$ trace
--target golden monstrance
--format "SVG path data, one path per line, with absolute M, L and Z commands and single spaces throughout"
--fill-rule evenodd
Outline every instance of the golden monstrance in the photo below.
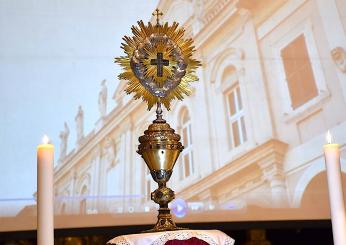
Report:
M 125 56 L 115 58 L 115 62 L 119 64 L 123 68 L 123 72 L 119 75 L 119 79 L 127 80 L 127 85 L 126 90 L 127 94 L 134 93 L 134 99 L 141 99 L 147 103 L 149 111 L 156 104 L 156 118 L 153 122 L 139 139 L 139 144 L 137 153 L 141 155 L 148 167 L 153 178 L 158 184 L 158 188 L 151 193 L 151 198 L 155 203 L 159 204 L 158 219 L 155 227 L 149 232 L 158 231 L 167 231 L 181 229 L 177 227 L 173 220 L 168 207 L 168 203 L 173 200 L 175 196 L 174 191 L 167 187 L 165 183 L 169 181 L 174 166 L 180 153 L 184 148 L 180 141 L 180 137 L 163 118 L 162 113 L 162 104 L 168 110 L 170 110 L 170 102 L 174 99 L 182 100 L 185 95 L 190 95 L 191 91 L 189 87 L 190 83 L 198 80 L 195 71 L 200 64 L 200 62 L 192 58 L 194 50 L 193 40 L 184 38 L 185 30 L 175 21 L 171 26 L 168 23 L 160 24 L 159 19 L 162 14 L 157 8 L 153 15 L 156 16 L 156 25 L 149 22 L 146 26 L 142 21 L 138 21 L 138 26 L 132 26 L 133 37 L 124 36 L 121 48 L 125 51 Z

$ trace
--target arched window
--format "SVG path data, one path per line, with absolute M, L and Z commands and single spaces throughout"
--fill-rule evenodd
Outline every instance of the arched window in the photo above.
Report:
M 244 110 L 242 96 L 240 89 L 239 84 L 237 73 L 235 67 L 231 66 L 225 69 L 224 74 L 222 78 L 222 83 L 230 85 L 228 90 L 227 88 L 224 93 L 226 101 L 226 115 L 228 127 L 230 134 L 230 148 L 234 148 L 244 143 L 247 139 L 247 132 L 245 124 L 244 114 Z
M 194 171 L 193 157 L 192 140 L 192 132 L 191 121 L 189 113 L 187 109 L 183 108 L 180 113 L 181 122 L 180 123 L 180 129 L 181 141 L 184 147 L 184 150 L 182 151 L 181 158 L 180 179 L 188 178 L 189 177 L 193 175 Z

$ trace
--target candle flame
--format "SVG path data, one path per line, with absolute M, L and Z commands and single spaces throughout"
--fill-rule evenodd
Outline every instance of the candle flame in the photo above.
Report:
M 329 130 L 328 129 L 326 136 L 326 140 L 328 144 L 332 144 L 333 139 L 331 134 Z
M 42 143 L 44 144 L 48 144 L 50 140 L 48 136 L 46 135 L 44 135 L 42 139 Z

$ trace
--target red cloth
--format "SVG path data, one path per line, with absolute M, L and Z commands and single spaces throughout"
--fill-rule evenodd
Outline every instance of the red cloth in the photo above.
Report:
M 191 238 L 187 240 L 176 240 L 178 239 L 171 240 L 165 243 L 165 245 L 209 245 L 208 243 L 204 241 L 194 237 Z

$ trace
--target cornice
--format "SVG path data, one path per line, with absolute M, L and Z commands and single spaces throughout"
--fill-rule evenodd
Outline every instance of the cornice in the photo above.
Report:
M 225 166 L 215 171 L 201 180 L 189 186 L 178 194 L 186 199 L 190 198 L 193 196 L 198 195 L 221 182 L 229 178 L 232 178 L 232 176 L 244 169 L 252 165 L 256 165 L 264 159 L 270 158 L 274 155 L 282 155 L 287 149 L 287 144 L 283 142 L 276 139 L 271 139 L 266 142 L 254 148 L 243 155 L 225 165 Z
M 86 136 L 87 140 L 83 140 L 83 144 L 77 149 L 72 150 L 66 159 L 55 168 L 54 172 L 55 182 L 57 182 L 67 173 L 79 162 L 85 157 L 90 154 L 97 145 L 101 143 L 103 139 L 115 129 L 119 125 L 124 123 L 130 114 L 137 110 L 142 104 L 140 101 L 136 100 L 137 101 L 130 101 L 126 106 L 116 107 L 108 114 L 103 127 L 97 132 L 93 131 Z M 144 109 L 143 113 L 146 111 Z
M 197 49 L 205 44 L 209 38 L 213 37 L 220 29 L 222 29 L 231 18 L 237 16 L 241 18 L 242 20 L 240 24 L 232 27 L 236 30 L 240 28 L 241 29 L 242 29 L 244 24 L 245 24 L 250 15 L 249 15 L 247 11 L 244 11 L 244 9 L 238 9 L 234 2 L 228 2 L 217 16 L 211 20 L 208 24 L 203 26 L 201 30 L 194 36 L 194 39 L 195 45 Z

